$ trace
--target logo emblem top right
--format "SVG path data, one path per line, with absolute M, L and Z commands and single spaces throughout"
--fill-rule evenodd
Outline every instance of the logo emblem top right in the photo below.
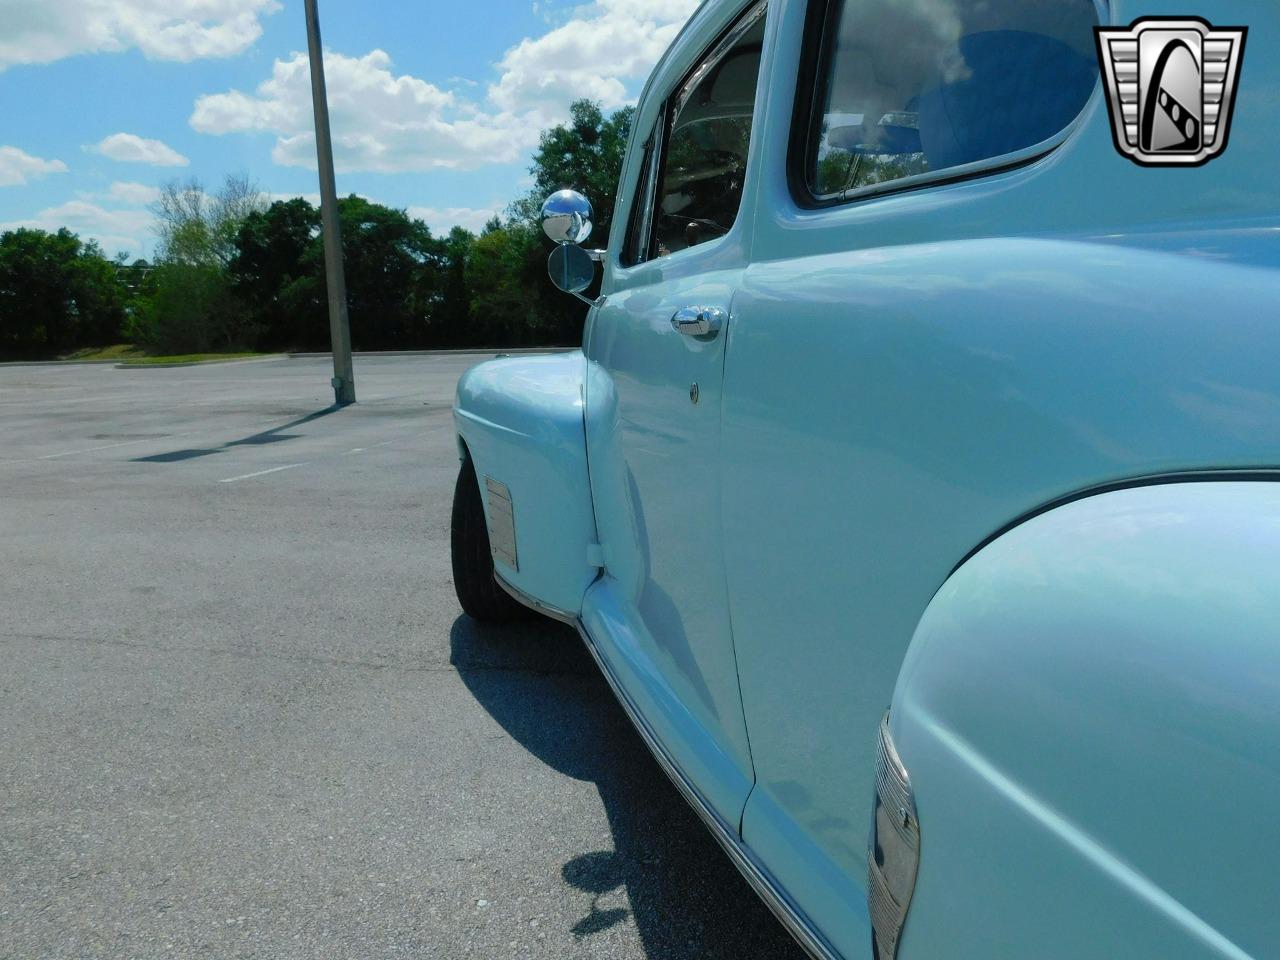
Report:
M 1214 27 L 1199 18 L 1142 18 L 1125 28 L 1096 27 L 1095 33 L 1116 146 L 1120 153 L 1143 166 L 1197 166 L 1219 155 L 1226 148 L 1247 27 Z

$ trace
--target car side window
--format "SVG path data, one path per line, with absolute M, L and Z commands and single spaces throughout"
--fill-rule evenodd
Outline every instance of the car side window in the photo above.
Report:
M 804 82 L 798 110 L 812 111 L 805 129 L 803 184 L 814 201 L 837 201 L 910 178 L 1015 155 L 1060 134 L 1081 111 L 1099 79 L 1092 28 L 1099 22 L 1093 0 L 829 0 L 817 24 L 819 50 L 807 91 Z
M 652 227 L 647 256 L 664 256 L 725 235 L 736 220 L 742 196 L 763 41 L 766 5 L 762 1 L 751 8 L 727 33 L 689 75 L 667 104 L 662 134 L 661 162 L 652 214 Z

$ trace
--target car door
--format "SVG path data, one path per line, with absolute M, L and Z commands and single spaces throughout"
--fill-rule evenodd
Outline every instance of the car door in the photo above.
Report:
M 1102 355 L 1108 347 L 1079 352 L 1090 323 L 1108 331 L 1097 342 L 1118 345 L 1115 317 L 1100 316 L 1102 279 L 1116 269 L 1116 254 L 1092 252 L 1076 238 L 1104 233 L 1118 208 L 1151 182 L 1136 177 L 1121 187 L 1105 113 L 1091 112 L 1098 74 L 1093 32 L 1099 9 L 1091 0 L 950 0 L 945 5 L 876 0 L 794 0 L 775 9 L 771 103 L 756 130 L 763 157 L 749 267 L 738 285 L 725 379 L 721 459 L 750 472 L 722 488 L 724 547 L 740 682 L 757 781 L 743 813 L 741 838 L 843 957 L 870 957 L 866 837 L 875 795 L 877 732 L 914 629 L 940 585 L 979 541 L 1044 499 L 1087 486 L 1082 464 L 1117 457 L 1092 477 L 1122 471 L 1143 443 L 1119 442 L 1105 412 L 1123 392 L 1081 390 L 1069 357 Z M 1114 352 L 1127 378 L 1129 358 L 1151 353 L 1136 347 Z M 929 857 L 929 814 L 922 813 L 922 856 Z
M 587 406 L 588 455 L 605 571 L 584 602 L 584 622 L 610 666 L 672 759 L 734 833 L 753 778 L 739 693 L 720 539 L 720 441 L 721 387 L 734 293 L 748 257 L 745 205 L 749 192 L 749 149 L 764 32 L 765 4 L 760 1 L 724 25 L 706 24 L 707 10 L 687 30 L 682 47 L 709 38 L 681 58 L 682 41 L 658 72 L 637 114 L 639 123 L 650 117 L 650 136 L 639 147 L 624 247 L 609 259 L 602 304 L 594 311 L 584 349 L 588 357 Z

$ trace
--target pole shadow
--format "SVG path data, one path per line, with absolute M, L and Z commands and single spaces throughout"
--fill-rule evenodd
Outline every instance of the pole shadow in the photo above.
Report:
M 571 925 L 571 933 L 587 946 L 592 936 L 632 917 L 647 957 L 668 960 L 771 958 L 802 960 L 803 953 L 737 872 L 720 847 L 649 754 L 574 629 L 544 619 L 513 625 L 483 624 L 461 615 L 450 628 L 451 661 L 469 691 L 506 732 L 537 758 L 564 775 L 596 784 L 610 828 L 613 850 L 584 850 L 561 866 L 561 880 L 593 896 L 590 911 Z M 629 909 L 600 906 L 601 899 L 619 890 L 625 894 Z
M 144 463 L 168 463 L 179 462 L 220 453 L 240 445 L 263 445 L 295 439 L 301 435 L 285 433 L 290 429 L 300 426 L 341 410 L 343 406 L 331 405 L 279 426 L 237 440 L 229 441 L 216 448 L 194 449 L 185 449 L 136 458 L 131 462 Z

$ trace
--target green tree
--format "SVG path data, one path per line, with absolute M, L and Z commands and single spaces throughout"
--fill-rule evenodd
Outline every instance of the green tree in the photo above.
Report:
M 394 210 L 354 195 L 339 201 L 353 344 L 363 349 L 398 349 L 418 347 L 429 341 L 434 312 L 439 306 L 440 281 L 445 267 L 444 245 L 432 237 L 425 223 L 411 218 L 402 210 Z M 322 264 L 322 246 L 317 242 L 313 254 Z
M 443 243 L 442 275 L 439 286 L 439 298 L 432 311 L 433 342 L 442 347 L 459 347 L 481 345 L 471 321 L 471 291 L 467 276 L 473 268 L 474 249 L 478 238 L 463 228 L 455 226 Z
M 547 333 L 549 316 L 554 322 L 555 312 L 546 309 L 541 288 L 546 278 L 544 266 L 541 282 L 528 277 L 529 265 L 546 258 L 537 232 L 527 223 L 513 221 L 507 225 L 486 229 L 473 245 L 469 270 L 470 310 L 470 327 L 473 345 L 514 346 L 551 341 L 540 339 L 539 332 Z
M 227 267 L 236 254 L 237 238 L 241 227 L 250 215 L 267 208 L 266 196 L 246 174 L 233 174 L 226 177 L 220 190 L 215 194 L 208 193 L 200 181 L 194 178 L 186 182 L 172 181 L 161 188 L 161 196 L 151 207 L 157 220 L 158 258 L 162 261 Z
M 458 317 L 466 315 L 465 273 L 470 253 L 470 235 L 463 231 L 443 240 L 434 238 L 425 224 L 404 213 L 351 195 L 339 201 L 353 346 L 362 349 L 404 349 L 441 344 L 450 333 L 460 337 L 466 332 Z M 228 279 L 240 308 L 259 331 L 259 344 L 274 348 L 325 349 L 329 342 L 323 244 L 318 211 L 303 199 L 274 203 L 268 209 L 248 215 L 234 240 L 236 252 L 228 267 Z
M 303 198 L 275 202 L 266 210 L 249 213 L 236 238 L 236 252 L 228 268 L 228 277 L 238 305 L 259 332 L 258 346 L 265 349 L 327 349 L 328 328 L 321 254 L 316 249 L 320 227 L 320 212 Z
M 155 353 L 164 354 L 204 353 L 247 346 L 251 335 L 241 322 L 221 269 L 213 265 L 172 260 L 159 263 L 151 274 L 148 294 L 130 315 L 125 328 L 129 339 Z
M 119 280 L 116 269 L 94 242 L 84 242 L 65 228 L 54 234 L 39 230 L 21 229 L 0 235 L 0 355 L 8 357 L 53 357 L 85 345 L 103 346 L 118 340 L 125 317 L 126 290 Z
M 169 183 L 162 188 L 161 197 L 153 206 L 159 242 L 150 295 L 130 317 L 127 329 L 132 339 L 153 351 L 182 353 L 241 348 L 254 344 L 261 331 L 239 307 L 228 282 L 227 269 L 237 252 L 236 242 L 243 222 L 252 214 L 265 208 L 265 196 L 245 174 L 228 176 L 217 194 L 209 194 L 198 180 Z

